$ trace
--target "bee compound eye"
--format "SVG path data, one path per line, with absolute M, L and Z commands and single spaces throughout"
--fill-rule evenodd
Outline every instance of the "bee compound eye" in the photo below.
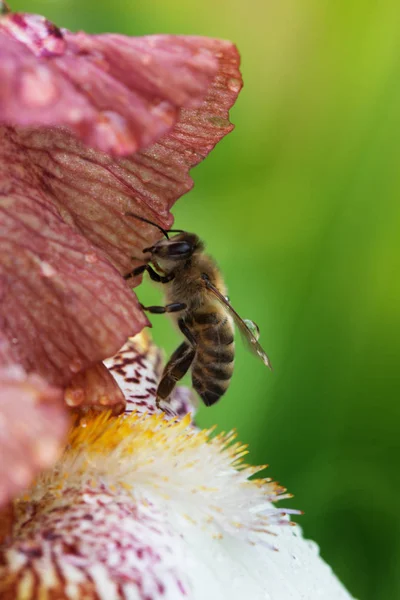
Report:
M 188 255 L 192 253 L 192 247 L 189 243 L 185 242 L 174 242 L 169 245 L 169 249 L 168 254 L 171 256 L 184 256 Z

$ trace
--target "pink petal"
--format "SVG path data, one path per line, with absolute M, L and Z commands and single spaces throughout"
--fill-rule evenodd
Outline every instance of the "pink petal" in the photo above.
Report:
M 1 450 L 0 473 L 0 505 L 2 505 L 18 492 L 28 487 L 34 477 L 41 469 L 51 466 L 59 454 L 67 427 L 68 421 L 61 404 L 62 396 L 62 390 L 48 386 L 38 375 L 26 375 L 19 366 L 0 369 L 0 446 Z
M 98 408 L 102 409 L 107 408 L 112 409 L 113 415 L 118 415 L 124 411 L 126 404 L 125 398 L 115 379 L 112 376 L 109 371 L 101 362 L 94 366 L 76 375 L 70 382 L 65 391 L 65 400 L 68 406 L 80 412 L 84 412 L 91 408 Z
M 15 189 L 0 197 L 1 233 L 0 274 L 0 296 L 2 300 L 2 329 L 8 340 L 14 361 L 22 365 L 28 371 L 39 373 L 50 382 L 60 384 L 65 383 L 79 371 L 111 354 L 122 345 L 127 336 L 144 325 L 147 321 L 137 307 L 137 301 L 115 270 L 87 240 L 73 231 L 60 217 L 45 195 L 38 192 L 35 187 L 19 192 L 17 187 L 24 187 L 17 180 L 11 183 L 9 178 L 9 185 Z
M 149 145 L 166 132 L 178 120 L 180 107 L 198 107 L 218 69 L 217 59 L 207 46 L 196 38 L 162 35 L 133 38 L 112 34 L 90 36 L 82 32 L 77 33 L 61 30 L 44 18 L 37 15 L 11 13 L 0 20 L 0 78 L 3 82 L 0 103 L 1 120 L 5 123 L 25 125 L 66 125 L 78 134 L 86 143 L 106 152 L 121 154 L 129 154 Z

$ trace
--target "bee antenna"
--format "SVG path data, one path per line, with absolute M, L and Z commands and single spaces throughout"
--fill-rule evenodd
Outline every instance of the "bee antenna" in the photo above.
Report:
M 134 213 L 130 212 L 126 212 L 124 216 L 130 216 L 147 223 L 155 227 L 161 231 L 165 237 L 169 240 L 168 232 L 162 228 L 162 227 L 151 221 Z
M 184 230 L 174 229 L 171 229 L 167 230 L 169 234 L 171 232 L 176 233 L 174 232 L 179 233 L 185 233 L 185 231 Z

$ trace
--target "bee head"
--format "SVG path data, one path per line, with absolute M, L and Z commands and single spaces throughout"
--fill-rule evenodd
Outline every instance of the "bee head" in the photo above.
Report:
M 169 273 L 192 257 L 193 253 L 204 250 L 204 245 L 197 235 L 180 230 L 165 230 L 160 226 L 146 218 L 140 216 L 134 213 L 128 212 L 124 216 L 133 217 L 144 222 L 152 225 L 161 231 L 165 237 L 152 246 L 143 250 L 144 253 L 151 253 L 150 261 L 166 273 Z M 170 238 L 168 233 L 179 233 Z
M 163 271 L 167 273 L 172 271 L 180 265 L 192 257 L 195 252 L 203 250 L 203 244 L 197 235 L 183 231 L 169 239 L 162 239 L 152 246 L 143 250 L 143 252 L 150 252 L 152 256 L 150 260 L 160 267 Z

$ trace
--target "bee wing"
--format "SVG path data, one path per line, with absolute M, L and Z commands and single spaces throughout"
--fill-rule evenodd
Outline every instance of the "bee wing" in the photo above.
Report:
M 206 275 L 203 275 L 202 278 L 207 289 L 220 302 L 233 318 L 241 334 L 244 339 L 249 350 L 260 358 L 268 368 L 272 369 L 270 361 L 266 353 L 258 342 L 257 338 L 249 325 L 251 323 L 256 331 L 258 331 L 258 327 L 250 321 L 247 324 L 234 309 L 227 298 L 212 284 Z

